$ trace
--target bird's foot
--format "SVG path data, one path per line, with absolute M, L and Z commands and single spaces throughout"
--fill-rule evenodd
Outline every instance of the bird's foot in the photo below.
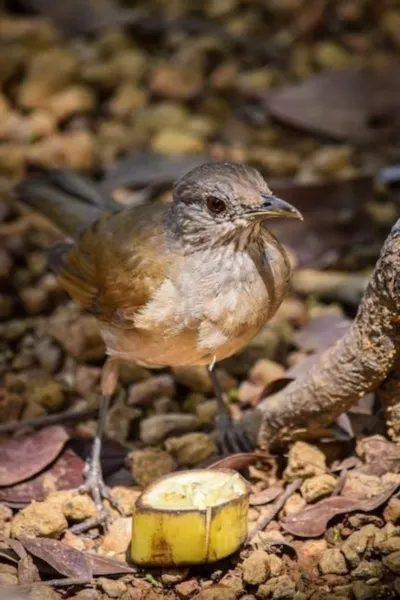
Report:
M 224 414 L 220 416 L 218 423 L 218 443 L 221 454 L 227 454 L 248 452 L 252 452 L 254 448 L 252 444 L 239 424 L 235 424 L 229 416 Z
M 110 490 L 104 482 L 100 462 L 90 460 L 86 463 L 85 470 L 85 483 L 78 488 L 78 492 L 82 494 L 89 494 L 92 498 L 95 504 L 97 512 L 97 516 L 86 520 L 74 526 L 70 530 L 74 533 L 80 533 L 96 526 L 101 525 L 107 529 L 109 523 L 110 515 L 106 510 L 102 501 L 107 500 L 120 514 L 124 516 L 125 512 L 119 500 L 113 496 Z

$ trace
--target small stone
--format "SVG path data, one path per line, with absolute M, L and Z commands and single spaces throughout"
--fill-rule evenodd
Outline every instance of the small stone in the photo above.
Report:
M 73 600 L 103 600 L 103 597 L 100 591 L 93 589 L 84 589 L 79 592 L 70 599 Z
M 383 515 L 385 521 L 389 522 L 397 523 L 400 519 L 400 498 L 395 497 L 390 499 L 384 510 Z
M 249 380 L 253 383 L 257 385 L 261 385 L 266 386 L 278 379 L 284 377 L 285 373 L 285 369 L 279 364 L 271 360 L 267 359 L 259 359 L 255 364 L 250 371 L 249 376 Z
M 200 463 L 217 453 L 218 451 L 216 444 L 210 436 L 204 433 L 189 433 L 180 437 L 172 437 L 166 440 L 165 445 L 168 452 L 170 452 L 177 462 L 179 466 L 192 466 Z
M 283 574 L 285 568 L 284 563 L 284 561 L 276 555 L 274 554 L 270 554 L 269 556 L 270 576 L 273 577 L 277 577 Z
M 47 585 L 35 584 L 31 589 L 29 597 L 29 600 L 61 600 L 61 596 L 53 589 Z M 17 600 L 21 600 L 18 597 Z
M 272 597 L 273 600 L 291 600 L 295 598 L 295 584 L 286 574 L 278 577 L 272 578 L 266 583 L 261 584 L 257 589 L 256 596 L 262 600 Z
M 314 48 L 314 58 L 317 64 L 322 68 L 339 68 L 348 67 L 351 62 L 351 57 L 347 51 L 336 43 L 329 40 L 324 40 L 317 43 Z
M 11 533 L 12 537 L 17 537 L 23 535 L 38 537 L 47 537 L 58 538 L 67 529 L 68 525 L 67 521 L 61 510 L 54 507 L 49 507 L 49 503 L 32 501 L 29 505 L 16 514 L 11 525 Z
M 316 447 L 301 441 L 297 441 L 289 450 L 288 460 L 288 464 L 284 472 L 284 479 L 287 481 L 293 481 L 298 478 L 308 478 L 325 473 L 326 469 L 326 460 L 324 454 Z
M 146 405 L 152 403 L 155 399 L 163 397 L 172 397 L 175 393 L 175 386 L 173 376 L 166 374 L 155 376 L 133 384 L 130 389 L 128 399 L 127 401 L 128 405 Z
M 387 567 L 392 571 L 398 574 L 400 574 L 400 551 L 396 551 L 389 554 L 382 559 L 383 563 Z
M 148 448 L 138 450 L 134 450 L 128 455 L 127 459 L 133 479 L 143 488 L 159 478 L 176 470 L 177 466 L 171 455 L 167 452 L 158 449 Z
M 218 412 L 218 406 L 216 400 L 207 400 L 199 402 L 195 408 L 195 413 L 201 424 L 207 425 L 211 425 L 215 423 Z
M 20 293 L 21 299 L 26 310 L 28 314 L 33 315 L 39 314 L 45 311 L 47 307 L 48 303 L 48 296 L 47 291 L 42 288 L 38 287 L 25 287 Z
M 118 580 L 110 579 L 103 577 L 97 578 L 97 583 L 104 592 L 111 598 L 119 598 L 126 592 L 127 588 L 125 583 L 119 579 Z
M 392 552 L 400 551 L 400 536 L 393 536 L 378 542 L 375 538 L 375 547 L 380 550 L 384 554 L 388 554 Z
M 199 425 L 199 421 L 195 416 L 176 413 L 177 414 L 157 415 L 143 419 L 140 424 L 140 440 L 147 445 L 155 445 L 163 441 L 168 435 L 184 433 L 197 429 Z
M 164 569 L 161 574 L 161 580 L 164 585 L 170 586 L 178 583 L 183 581 L 187 576 L 189 572 L 189 568 L 180 568 L 182 569 L 174 568 Z
M 60 91 L 49 98 L 46 108 L 55 116 L 56 120 L 65 120 L 77 114 L 90 112 L 95 108 L 96 100 L 94 93 L 89 87 L 74 85 Z
M 58 381 L 48 379 L 50 380 L 41 380 L 35 381 L 34 385 L 29 391 L 29 401 L 44 407 L 50 412 L 56 412 L 61 409 L 64 403 L 64 398 L 62 386 Z
M 379 531 L 373 524 L 365 526 L 361 529 L 352 533 L 342 544 L 341 549 L 351 567 L 354 568 L 361 562 L 361 555 L 363 555 L 367 547 L 368 546 L 373 545 L 376 532 Z
M 301 543 L 297 549 L 298 559 L 299 563 L 299 567 L 304 571 L 311 571 L 320 561 L 328 546 L 327 542 L 324 538 L 320 540 L 307 540 L 303 543 Z
M 381 561 L 375 560 L 368 561 L 362 560 L 357 567 L 357 568 L 352 571 L 351 576 L 357 578 L 364 579 L 368 580 L 372 578 L 381 579 L 384 573 L 384 569 Z
M 137 499 L 141 492 L 140 490 L 129 486 L 129 487 L 122 485 L 114 485 L 111 490 L 112 494 L 120 504 L 122 509 L 126 515 L 131 515 L 135 504 Z
M 183 131 L 177 130 L 166 127 L 152 139 L 150 146 L 153 151 L 163 154 L 169 154 L 173 155 L 199 153 L 204 152 L 204 141 L 197 135 Z
M 82 521 L 97 516 L 97 512 L 95 504 L 91 497 L 87 495 L 70 493 L 70 497 L 63 502 L 62 507 L 63 514 L 67 519 L 75 521 Z
M 262 384 L 257 385 L 249 381 L 244 381 L 240 383 L 237 394 L 239 402 L 246 405 L 256 406 L 262 397 L 263 392 L 266 387 Z
M 225 585 L 221 584 L 216 584 L 203 589 L 198 594 L 193 597 L 193 600 L 236 600 L 236 595 L 235 590 Z
M 196 67 L 191 66 L 183 67 L 179 65 L 165 64 L 158 66 L 154 71 L 150 83 L 150 88 L 153 93 L 176 100 L 187 100 L 192 98 L 200 92 L 202 85 L 202 79 L 200 70 Z
M 183 598 L 185 600 L 191 597 L 199 591 L 199 582 L 195 579 L 190 579 L 176 585 L 175 590 L 179 598 Z
M 352 159 L 355 150 L 349 146 L 326 146 L 318 149 L 309 159 L 309 165 L 314 171 L 320 175 L 330 176 L 334 175 L 339 171 L 345 167 L 348 167 Z
M 264 583 L 270 575 L 269 555 L 264 550 L 256 550 L 247 558 L 243 561 L 242 568 L 242 577 L 244 582 L 253 585 L 258 585 Z
M 359 580 L 352 583 L 352 589 L 354 596 L 355 600 L 374 600 L 380 596 L 381 585 L 379 583 L 377 584 L 370 585 L 363 581 Z
M 319 562 L 320 571 L 324 574 L 334 574 L 339 575 L 346 574 L 348 570 L 346 566 L 345 558 L 340 550 L 336 549 L 328 549 L 324 551 L 324 552 Z
M 120 555 L 124 556 L 129 546 L 132 534 L 132 519 L 129 517 L 122 517 L 118 518 L 110 524 L 108 530 L 103 539 L 99 547 L 99 554 L 110 556 Z
M 300 493 L 295 492 L 287 499 L 283 507 L 283 515 L 288 516 L 294 514 L 298 512 L 305 507 L 306 503 L 305 499 L 299 494 Z
M 311 503 L 330 495 L 334 489 L 336 484 L 336 478 L 329 474 L 323 474 L 321 475 L 315 476 L 305 480 L 301 487 L 301 492 L 303 497 L 307 503 Z
M 177 382 L 187 387 L 192 391 L 206 394 L 212 391 L 212 387 L 210 377 L 205 367 L 196 365 L 192 366 L 173 367 L 173 373 Z
M 300 165 L 300 157 L 294 152 L 275 149 L 271 149 L 260 147 L 253 147 L 251 149 L 249 158 L 255 165 L 266 170 L 269 176 L 284 177 L 294 175 L 297 171 Z

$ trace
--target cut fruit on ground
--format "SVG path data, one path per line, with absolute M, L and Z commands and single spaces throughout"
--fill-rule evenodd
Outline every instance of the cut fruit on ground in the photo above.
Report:
M 205 469 L 179 472 L 164 477 L 150 485 L 137 499 L 133 514 L 133 529 L 131 549 L 132 560 L 136 563 L 151 566 L 162 566 L 192 564 L 199 564 L 216 561 L 229 555 L 236 551 L 246 539 L 248 526 L 248 513 L 250 486 L 242 476 L 233 470 L 209 470 Z

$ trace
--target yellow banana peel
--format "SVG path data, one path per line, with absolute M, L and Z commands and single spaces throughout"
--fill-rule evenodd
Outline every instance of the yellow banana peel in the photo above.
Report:
M 165 476 L 150 485 L 137 499 L 133 513 L 133 527 L 131 549 L 132 560 L 139 565 L 156 566 L 166 566 L 192 564 L 201 564 L 215 561 L 230 555 L 240 547 L 246 538 L 248 529 L 248 514 L 250 487 L 247 481 L 237 472 L 230 470 L 197 469 L 199 470 L 184 471 Z

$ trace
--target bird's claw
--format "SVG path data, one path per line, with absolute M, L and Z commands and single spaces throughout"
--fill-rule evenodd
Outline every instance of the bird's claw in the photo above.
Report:
M 90 462 L 85 465 L 85 483 L 78 488 L 78 492 L 82 494 L 89 494 L 92 498 L 95 504 L 97 512 L 97 517 L 87 520 L 73 527 L 74 530 L 81 532 L 97 525 L 102 525 L 107 528 L 110 515 L 104 508 L 103 501 L 107 500 L 120 514 L 124 515 L 125 513 L 121 504 L 118 499 L 114 497 L 109 489 L 104 482 L 100 465 Z
M 227 454 L 248 452 L 252 452 L 254 450 L 253 446 L 240 426 L 235 424 L 231 419 L 225 418 L 220 420 L 218 430 L 218 443 L 221 454 Z

